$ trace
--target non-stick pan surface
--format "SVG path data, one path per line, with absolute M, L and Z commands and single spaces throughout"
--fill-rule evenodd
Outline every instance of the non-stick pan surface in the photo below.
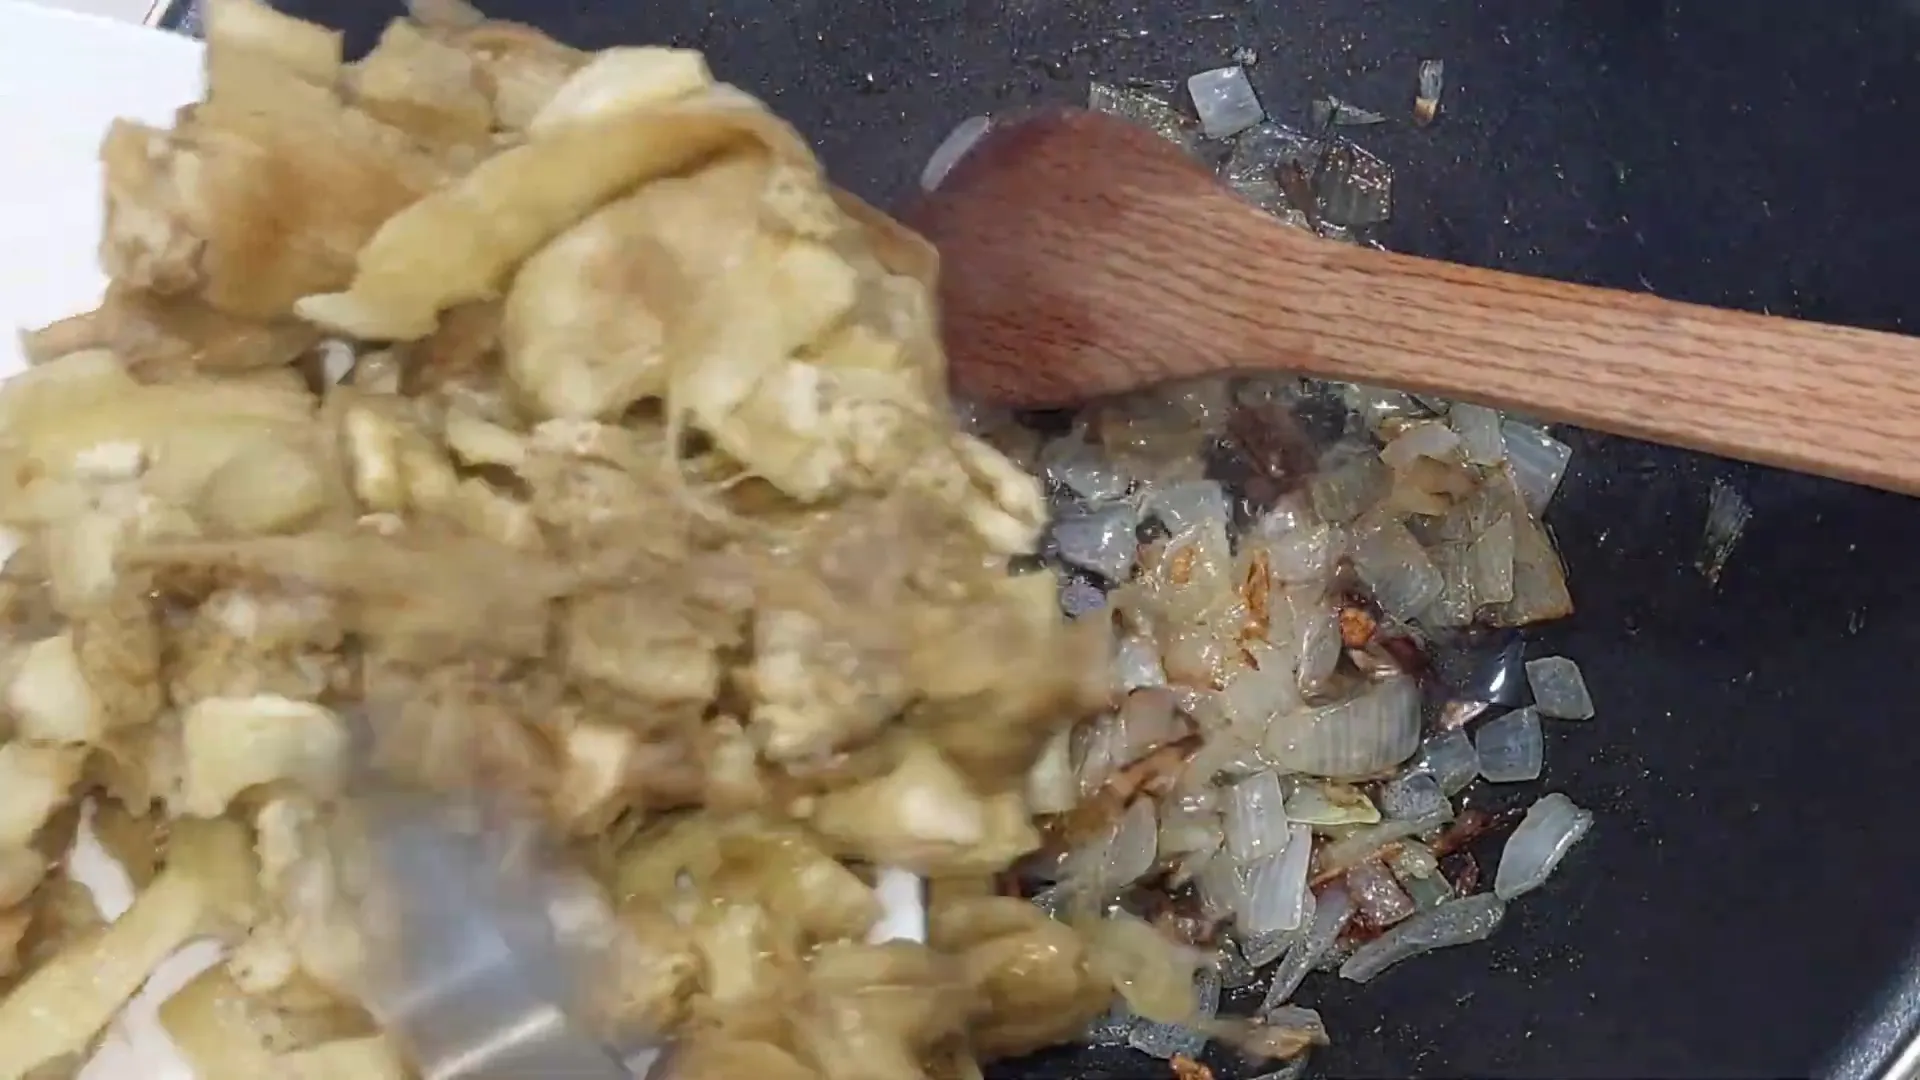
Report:
M 1849 1044 L 1869 1063 L 1881 1050 L 1850 1039 L 1857 1016 L 1882 1014 L 1896 1030 L 1913 997 L 1897 992 L 1920 924 L 1920 707 L 1920 502 L 1614 439 L 1578 436 L 1574 471 L 1549 516 L 1568 560 L 1580 613 L 1539 638 L 1583 663 L 1601 714 L 1590 726 L 1556 728 L 1541 789 L 1562 789 L 1601 815 L 1593 833 L 1547 889 L 1520 902 L 1493 941 L 1407 964 L 1367 988 L 1317 980 L 1307 991 L 1339 1039 L 1316 1066 L 1331 1077 L 1774 1077 L 1811 1075 Z M 1039 100 L 1081 100 L 1088 77 L 1174 78 L 1226 62 L 1238 46 L 1258 50 L 1254 79 L 1275 116 L 1300 123 L 1315 92 L 1405 116 L 1419 58 L 1445 59 L 1450 87 L 1439 124 L 1362 133 L 1398 170 L 1396 215 L 1383 240 L 1400 251 L 1721 305 L 1889 329 L 1920 327 L 1920 17 L 1893 0 L 1169 0 L 493 0 L 486 9 L 587 46 L 666 40 L 704 48 L 723 77 L 756 89 L 813 138 L 837 178 L 866 196 L 898 200 L 947 128 L 968 115 Z M 1756 514 L 1716 590 L 1692 566 L 1713 477 L 1745 491 Z M 1144 1058 L 1051 1055 L 1000 1071 L 1010 1080 L 1168 1075 Z M 364 49 L 397 2 L 282 0 L 287 11 L 349 28 Z

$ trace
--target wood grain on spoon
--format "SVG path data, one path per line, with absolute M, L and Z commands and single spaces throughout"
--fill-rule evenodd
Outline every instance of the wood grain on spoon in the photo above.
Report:
M 1734 312 L 1421 259 L 1326 241 L 1292 228 L 1240 200 L 1174 145 L 1114 117 L 1057 109 L 994 128 L 906 218 L 940 248 L 944 329 L 956 390 L 976 400 L 1026 407 L 1064 405 L 1165 380 L 1235 370 L 1279 369 L 1465 399 L 1591 428 L 1920 495 L 1920 339 Z

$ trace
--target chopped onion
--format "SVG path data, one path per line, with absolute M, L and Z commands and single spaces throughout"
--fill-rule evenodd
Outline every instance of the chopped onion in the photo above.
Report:
M 1243 647 L 1243 654 L 1254 658 L 1255 664 L 1242 670 L 1231 678 L 1220 697 L 1231 723 L 1251 733 L 1262 732 L 1275 715 L 1301 709 L 1305 704 L 1294 665 L 1287 656 L 1271 646 L 1255 642 Z
M 1453 428 L 1459 435 L 1466 459 L 1469 463 L 1483 465 L 1497 465 L 1506 459 L 1506 448 L 1501 416 L 1496 410 L 1466 403 L 1455 403 L 1450 410 L 1448 418 Z
M 1290 930 L 1242 936 L 1241 951 L 1247 962 L 1257 967 L 1264 967 L 1281 957 L 1295 942 L 1309 932 L 1313 923 L 1316 906 L 1315 894 L 1309 888 L 1303 895 L 1302 925 Z
M 1092 797 L 1121 769 L 1145 756 L 1158 747 L 1177 740 L 1186 732 L 1176 713 L 1172 693 L 1164 688 L 1147 688 L 1130 693 L 1117 713 L 1102 717 L 1085 727 L 1081 736 L 1077 773 L 1082 797 Z
M 1120 690 L 1127 691 L 1149 687 L 1163 687 L 1167 685 L 1167 679 L 1157 645 L 1149 638 L 1138 636 L 1129 636 L 1119 639 L 1114 666 Z
M 1389 782 L 1381 788 L 1380 809 L 1389 817 L 1397 819 L 1423 819 L 1452 816 L 1452 809 L 1436 778 L 1424 772 L 1411 771 Z
M 1497 625 L 1518 626 L 1565 617 L 1573 611 L 1573 603 L 1566 583 L 1564 568 L 1543 526 L 1535 518 L 1515 516 L 1513 523 L 1515 530 L 1515 547 L 1513 573 L 1513 599 L 1507 604 L 1493 610 Z
M 1228 789 L 1224 818 L 1227 850 L 1241 863 L 1250 863 L 1282 852 L 1289 841 L 1289 822 L 1284 810 L 1283 796 L 1277 775 L 1270 771 L 1263 771 L 1248 777 Z
M 1572 448 L 1554 438 L 1544 429 L 1509 419 L 1502 422 L 1502 433 L 1506 443 L 1507 459 L 1515 484 L 1523 496 L 1528 511 L 1537 518 L 1550 503 L 1561 482 L 1572 455 Z
M 934 191 L 951 170 L 987 132 L 993 119 L 986 115 L 976 115 L 964 120 L 949 133 L 930 155 L 920 176 L 922 191 Z
M 1420 820 L 1388 820 L 1375 825 L 1361 827 L 1324 845 L 1317 853 L 1314 870 L 1316 881 L 1340 876 L 1357 864 L 1371 858 L 1389 844 L 1429 831 L 1445 823 L 1445 818 Z
M 1368 925 L 1375 927 L 1391 926 L 1411 917 L 1416 913 L 1416 906 L 1390 871 L 1379 862 L 1370 860 L 1354 866 L 1345 875 L 1346 887 L 1355 904 L 1357 915 Z
M 1392 768 L 1409 758 L 1419 746 L 1420 702 L 1418 689 L 1410 678 L 1397 677 L 1372 685 L 1354 699 L 1331 706 L 1295 712 L 1277 717 L 1268 728 L 1263 746 L 1268 759 L 1288 770 L 1338 779 L 1366 777 Z
M 1060 814 L 1071 810 L 1078 804 L 1079 788 L 1072 762 L 1072 729 L 1065 727 L 1050 739 L 1029 770 L 1026 783 L 1026 795 L 1031 810 L 1036 814 Z
M 1279 531 L 1261 530 L 1270 571 L 1276 581 L 1287 584 L 1322 582 L 1328 574 L 1344 540 L 1344 533 L 1324 523 L 1314 521 Z
M 1499 783 L 1531 781 L 1540 777 L 1544 761 L 1544 741 L 1539 716 L 1535 709 L 1527 707 L 1487 722 L 1481 726 L 1475 738 L 1475 745 L 1480 761 L 1480 773 L 1487 781 Z
M 1297 685 L 1302 694 L 1320 691 L 1337 668 L 1343 649 L 1337 611 L 1329 604 L 1321 605 L 1301 613 L 1297 626 Z
M 1138 515 L 1131 505 L 1121 502 L 1063 516 L 1052 525 L 1052 535 L 1062 561 L 1093 572 L 1112 582 L 1125 581 L 1133 568 L 1138 546 L 1136 534 Z
M 1219 815 L 1210 809 L 1197 809 L 1175 804 L 1163 806 L 1160 815 L 1159 851 L 1162 856 L 1203 852 L 1211 852 L 1223 844 L 1223 834 Z
M 1372 453 L 1347 455 L 1324 461 L 1308 487 L 1313 507 L 1323 520 L 1332 523 L 1350 522 L 1374 507 L 1388 494 L 1392 486 L 1392 471 Z
M 1049 442 L 1041 451 L 1041 466 L 1047 480 L 1085 500 L 1102 501 L 1123 498 L 1131 487 L 1131 479 L 1077 434 Z
M 1420 614 L 1439 596 L 1444 586 L 1443 579 L 1426 551 L 1398 520 L 1375 518 L 1356 531 L 1353 555 L 1354 566 L 1383 610 L 1398 618 L 1408 619 Z
M 1508 901 L 1535 889 L 1546 881 L 1571 848 L 1585 836 L 1593 824 L 1593 814 L 1577 806 L 1564 795 L 1556 792 L 1546 795 L 1532 805 L 1503 848 L 1494 885 L 1494 894 Z
M 1152 492 L 1147 499 L 1146 512 L 1160 521 L 1175 539 L 1217 524 L 1223 528 L 1230 519 L 1230 504 L 1222 486 L 1214 481 L 1203 480 L 1176 484 Z
M 1594 717 L 1594 707 L 1579 666 L 1571 659 L 1555 656 L 1528 662 L 1525 667 L 1537 709 L 1542 717 L 1561 719 L 1584 720 Z
M 1243 903 L 1237 914 L 1237 925 L 1244 934 L 1259 934 L 1297 929 L 1303 921 L 1312 848 L 1312 833 L 1306 825 L 1295 825 L 1290 827 L 1288 844 L 1282 852 L 1256 861 L 1249 868 L 1243 895 Z
M 1328 1041 L 1327 1031 L 1321 1016 L 1316 1010 L 1299 1006 L 1283 1005 L 1264 1012 L 1263 1019 L 1267 1025 L 1302 1032 L 1313 1042 L 1324 1046 Z
M 1471 739 L 1463 730 L 1453 729 L 1440 732 L 1427 738 L 1407 767 L 1409 773 L 1417 771 L 1432 776 L 1438 783 L 1441 791 L 1448 796 L 1457 795 L 1479 777 L 1480 764 L 1478 754 Z
M 1472 591 L 1477 604 L 1506 604 L 1513 600 L 1515 552 L 1516 548 L 1514 523 L 1510 514 L 1503 515 L 1471 544 L 1469 565 Z
M 1155 802 L 1147 798 L 1139 798 L 1132 803 L 1116 825 L 1107 849 L 1103 877 L 1113 890 L 1129 885 L 1150 873 L 1156 859 L 1158 830 Z
M 1245 906 L 1246 876 L 1241 865 L 1223 848 L 1211 857 L 1197 875 L 1197 889 L 1203 913 L 1210 918 L 1223 920 L 1232 916 Z
M 1069 882 L 1081 892 L 1104 898 L 1122 890 L 1148 873 L 1156 861 L 1159 829 L 1153 800 L 1143 798 L 1135 800 L 1103 836 L 1078 849 L 1069 857 L 1065 873 Z
M 1315 898 L 1315 913 L 1307 933 L 1297 938 L 1277 966 L 1261 1011 L 1270 1011 L 1289 1000 L 1308 974 L 1331 951 L 1352 918 L 1353 908 L 1350 896 L 1342 886 L 1334 885 L 1319 891 Z
M 1232 990 L 1247 987 L 1258 979 L 1258 968 L 1246 959 L 1235 938 L 1223 935 L 1212 956 L 1212 966 L 1223 989 Z
M 1348 784 L 1305 777 L 1287 777 L 1282 783 L 1286 816 L 1293 822 L 1306 825 L 1333 826 L 1373 824 L 1381 820 L 1381 813 L 1362 791 Z
M 1488 893 L 1455 900 L 1414 916 L 1378 938 L 1359 947 L 1340 968 L 1340 976 L 1356 982 L 1367 982 L 1400 961 L 1442 948 L 1485 940 L 1497 929 L 1504 915 L 1504 903 L 1495 895 Z
M 1381 460 L 1396 470 L 1410 468 L 1420 457 L 1443 461 L 1458 461 L 1461 457 L 1461 437 L 1451 428 L 1441 421 L 1420 421 L 1407 426 L 1380 451 Z
M 1478 605 L 1474 588 L 1472 552 L 1469 545 L 1456 543 L 1441 543 L 1427 550 L 1441 581 L 1440 592 L 1420 616 L 1421 624 L 1432 627 L 1464 627 L 1473 622 Z
M 1388 860 L 1388 865 L 1404 886 L 1411 880 L 1426 879 L 1438 876 L 1439 868 L 1438 860 L 1431 848 L 1417 841 L 1407 841 L 1396 845 Z

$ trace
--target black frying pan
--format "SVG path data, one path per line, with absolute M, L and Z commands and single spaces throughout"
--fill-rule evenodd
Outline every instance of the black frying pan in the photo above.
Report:
M 1920 843 L 1914 827 L 1920 784 L 1920 502 L 1610 438 L 1577 436 L 1574 470 L 1549 516 L 1568 560 L 1580 614 L 1540 636 L 1583 664 L 1602 716 L 1551 743 L 1546 782 L 1601 814 L 1594 832 L 1547 889 L 1518 903 L 1493 941 L 1411 962 L 1367 988 L 1316 979 L 1302 997 L 1323 1010 L 1338 1041 L 1315 1064 L 1328 1077 L 1656 1077 L 1864 1075 L 1888 1059 L 1917 1011 L 1908 948 L 1920 934 Z M 1259 50 L 1254 79 L 1273 115 L 1300 123 L 1318 91 L 1405 116 L 1419 58 L 1444 58 L 1450 86 L 1438 125 L 1365 132 L 1362 142 L 1398 166 L 1396 215 L 1383 240 L 1400 251 L 1728 306 L 1888 330 L 1920 321 L 1920 22 L 1894 0 L 1082 0 L 640 0 L 495 0 L 482 6 L 584 46 L 668 40 L 705 49 L 721 76 L 756 90 L 812 137 L 838 180 L 882 202 L 900 197 L 947 128 L 968 115 L 1039 100 L 1081 100 L 1088 77 L 1176 78 L 1226 62 L 1236 46 Z M 1716 590 L 1692 568 L 1711 480 L 1718 476 L 1747 493 L 1755 518 Z M 998 1069 L 1005 1080 L 1167 1076 L 1160 1062 L 1060 1053 Z M 399 8 L 397 0 L 281 0 L 285 11 L 348 28 L 360 50 Z

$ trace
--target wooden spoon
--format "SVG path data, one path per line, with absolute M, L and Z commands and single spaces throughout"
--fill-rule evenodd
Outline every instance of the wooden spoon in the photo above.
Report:
M 1605 431 L 1914 494 L 1920 487 L 1920 339 L 1741 313 L 1456 265 L 1326 241 L 1290 227 L 1239 199 L 1172 143 L 1116 117 L 1063 108 L 995 125 L 905 218 L 940 249 L 944 330 L 956 392 L 975 400 L 1020 407 L 1061 406 L 1170 379 L 1235 371 L 1276 369 L 1458 398 Z

